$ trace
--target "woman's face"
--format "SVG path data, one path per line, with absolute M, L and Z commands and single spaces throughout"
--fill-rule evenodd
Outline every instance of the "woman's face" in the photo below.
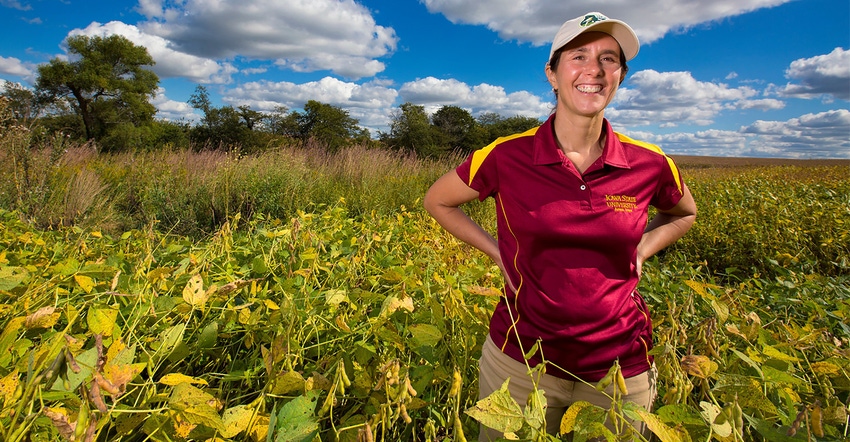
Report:
M 597 32 L 587 32 L 580 35 L 561 49 L 560 60 L 554 71 L 547 64 L 546 73 L 552 87 L 558 91 L 557 111 L 582 116 L 592 117 L 602 114 L 605 108 L 613 99 L 624 74 L 620 60 L 621 49 L 616 40 L 607 33 Z

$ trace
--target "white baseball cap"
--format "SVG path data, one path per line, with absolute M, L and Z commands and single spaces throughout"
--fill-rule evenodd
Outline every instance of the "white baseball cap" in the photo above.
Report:
M 598 12 L 589 12 L 576 18 L 566 21 L 561 27 L 554 38 L 550 52 L 549 59 L 551 60 L 553 54 L 582 33 L 592 31 L 604 32 L 612 36 L 619 44 L 627 61 L 632 59 L 637 55 L 640 46 L 639 41 L 634 31 L 629 25 L 622 21 L 614 19 L 610 19 L 606 16 Z

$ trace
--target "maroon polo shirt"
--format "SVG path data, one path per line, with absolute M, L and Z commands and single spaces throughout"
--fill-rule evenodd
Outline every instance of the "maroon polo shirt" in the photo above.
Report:
M 495 343 L 507 354 L 520 361 L 538 339 L 542 340 L 541 350 L 530 359 L 531 367 L 540 362 L 541 356 L 567 372 L 548 366 L 547 373 L 570 380 L 570 373 L 589 382 L 601 380 L 617 358 L 627 378 L 648 370 L 653 360 L 647 353 L 652 346 L 652 327 L 645 303 L 637 292 L 636 249 L 647 223 L 647 210 L 650 205 L 669 210 L 682 198 L 683 185 L 676 166 L 658 147 L 630 139 L 613 131 L 606 119 L 602 128 L 607 134 L 602 156 L 581 175 L 560 149 L 553 136 L 554 115 L 541 126 L 523 133 L 499 139 L 472 154 L 456 170 L 461 179 L 478 192 L 481 200 L 492 196 L 496 202 L 498 243 L 507 274 L 517 288 L 516 293 L 507 293 L 497 307 L 491 320 L 490 334 Z

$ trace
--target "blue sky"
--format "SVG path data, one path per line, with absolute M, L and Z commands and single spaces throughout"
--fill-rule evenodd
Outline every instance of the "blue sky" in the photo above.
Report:
M 412 102 L 433 111 L 444 105 L 457 105 L 477 115 L 484 112 L 545 118 L 554 104 L 543 70 L 552 38 L 563 21 L 593 10 L 630 23 L 642 41 L 640 53 L 629 65 L 629 75 L 606 114 L 618 131 L 661 146 L 668 154 L 802 158 L 850 158 L 850 3 L 846 0 L 647 0 L 643 1 L 455 0 L 142 0 L 134 1 L 0 0 L 0 78 L 32 87 L 38 65 L 66 54 L 63 42 L 70 35 L 122 35 L 149 49 L 162 87 L 154 101 L 160 118 L 197 120 L 198 115 L 185 103 L 198 84 L 205 85 L 217 104 L 247 105 L 256 110 L 273 110 L 277 105 L 298 111 L 310 98 L 343 108 L 374 134 L 388 131 L 388 122 L 401 103 Z

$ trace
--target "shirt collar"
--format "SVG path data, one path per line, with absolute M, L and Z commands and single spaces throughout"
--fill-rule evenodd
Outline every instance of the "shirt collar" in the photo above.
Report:
M 553 113 L 535 134 L 533 148 L 533 165 L 541 165 L 558 164 L 563 161 L 563 155 L 559 148 L 554 135 L 554 124 L 555 114 Z M 606 142 L 602 156 L 604 164 L 620 168 L 628 168 L 630 167 L 624 147 L 617 134 L 613 129 L 607 119 L 604 119 L 602 130 L 606 132 Z

